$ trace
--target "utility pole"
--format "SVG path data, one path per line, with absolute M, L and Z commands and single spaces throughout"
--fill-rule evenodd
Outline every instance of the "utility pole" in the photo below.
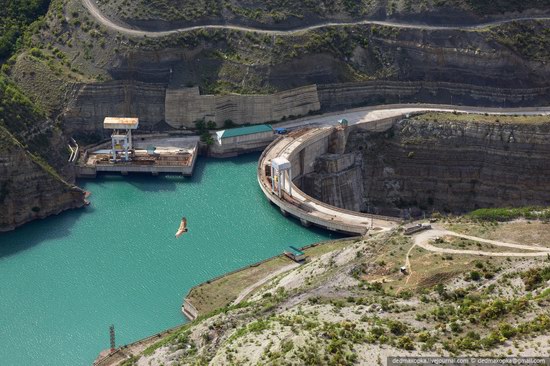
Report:
M 115 351 L 115 332 L 114 325 L 111 325 L 109 329 L 110 331 L 110 353 L 114 353 Z

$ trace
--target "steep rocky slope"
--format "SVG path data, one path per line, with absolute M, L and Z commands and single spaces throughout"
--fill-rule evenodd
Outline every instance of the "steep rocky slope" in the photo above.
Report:
M 501 0 L 497 1 L 483 0 L 431 0 L 419 2 L 411 0 L 359 0 L 355 1 L 329 0 L 290 2 L 283 0 L 268 1 L 256 0 L 233 0 L 229 1 L 211 0 L 199 0 L 183 2 L 175 0 L 160 0 L 153 2 L 142 0 L 126 1 L 122 0 L 100 1 L 98 3 L 103 11 L 119 21 L 142 28 L 151 29 L 168 29 L 180 26 L 210 23 L 226 23 L 268 27 L 282 29 L 325 21 L 348 21 L 365 18 L 384 19 L 404 19 L 422 21 L 428 20 L 442 24 L 453 23 L 461 24 L 495 18 L 505 15 L 519 15 L 529 10 L 533 13 L 544 13 L 550 3 L 546 0 L 542 1 L 529 0 L 521 1 Z
M 550 174 L 547 158 L 550 153 L 550 119 L 546 117 L 511 117 L 477 116 L 454 114 L 427 114 L 398 122 L 385 133 L 374 133 L 358 130 L 351 133 L 346 148 L 346 152 L 359 152 L 362 157 L 362 179 L 364 187 L 363 209 L 374 206 L 380 209 L 411 209 L 421 211 L 463 212 L 481 207 L 550 205 L 550 192 L 547 184 Z
M 56 214 L 64 210 L 84 206 L 84 191 L 74 186 L 74 175 L 67 162 L 67 143 L 60 130 L 47 118 L 10 82 L 0 75 L 0 231 L 10 230 L 34 219 Z
M 84 206 L 84 191 L 67 182 L 55 172 L 53 168 L 40 158 L 27 151 L 4 127 L 0 126 L 0 232 L 11 230 L 27 222 L 59 213 L 65 210 Z

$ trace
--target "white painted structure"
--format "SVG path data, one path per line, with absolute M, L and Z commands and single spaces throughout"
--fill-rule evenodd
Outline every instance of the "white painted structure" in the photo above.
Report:
M 271 160 L 271 177 L 272 193 L 277 193 L 280 199 L 282 196 L 282 192 L 287 186 L 289 195 L 292 196 L 292 174 L 291 163 L 285 158 L 281 157 L 277 157 Z M 289 184 L 286 184 L 287 179 Z
M 106 117 L 104 121 L 104 128 L 113 130 L 111 137 L 111 142 L 112 150 L 111 148 L 112 162 L 116 162 L 118 153 L 123 153 L 125 161 L 129 161 L 129 150 L 133 150 L 132 135 L 131 131 L 137 129 L 139 125 L 139 121 L 138 118 L 124 118 Z

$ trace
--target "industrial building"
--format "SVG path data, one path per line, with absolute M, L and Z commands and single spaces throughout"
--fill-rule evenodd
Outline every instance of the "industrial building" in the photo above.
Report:
M 168 135 L 158 134 L 150 136 L 142 135 L 135 141 L 132 135 L 132 130 L 137 130 L 139 126 L 139 120 L 135 118 L 106 117 L 104 121 L 104 129 L 112 130 L 111 141 L 99 144 L 88 148 L 80 158 L 76 166 L 76 176 L 81 177 L 95 177 L 98 172 L 118 172 L 125 175 L 129 173 L 147 173 L 155 175 L 162 173 L 175 173 L 187 176 L 192 175 L 198 152 L 198 138 L 175 138 Z
M 261 141 L 273 138 L 273 129 L 271 125 L 253 125 L 255 126 L 250 126 L 231 129 L 219 131 L 216 133 L 217 137 L 217 142 L 220 146 L 225 145 L 237 144 L 246 142 Z
M 229 129 L 216 132 L 216 140 L 209 152 L 211 156 L 222 157 L 226 157 L 235 156 L 239 154 L 254 151 L 261 151 L 273 141 L 275 136 L 272 126 L 264 124 L 262 125 L 258 125 Z

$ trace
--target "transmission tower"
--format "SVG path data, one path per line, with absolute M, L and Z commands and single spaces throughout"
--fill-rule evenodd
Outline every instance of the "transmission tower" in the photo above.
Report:
M 110 329 L 110 351 L 112 354 L 115 350 L 115 332 L 114 325 L 111 325 L 109 331 Z

